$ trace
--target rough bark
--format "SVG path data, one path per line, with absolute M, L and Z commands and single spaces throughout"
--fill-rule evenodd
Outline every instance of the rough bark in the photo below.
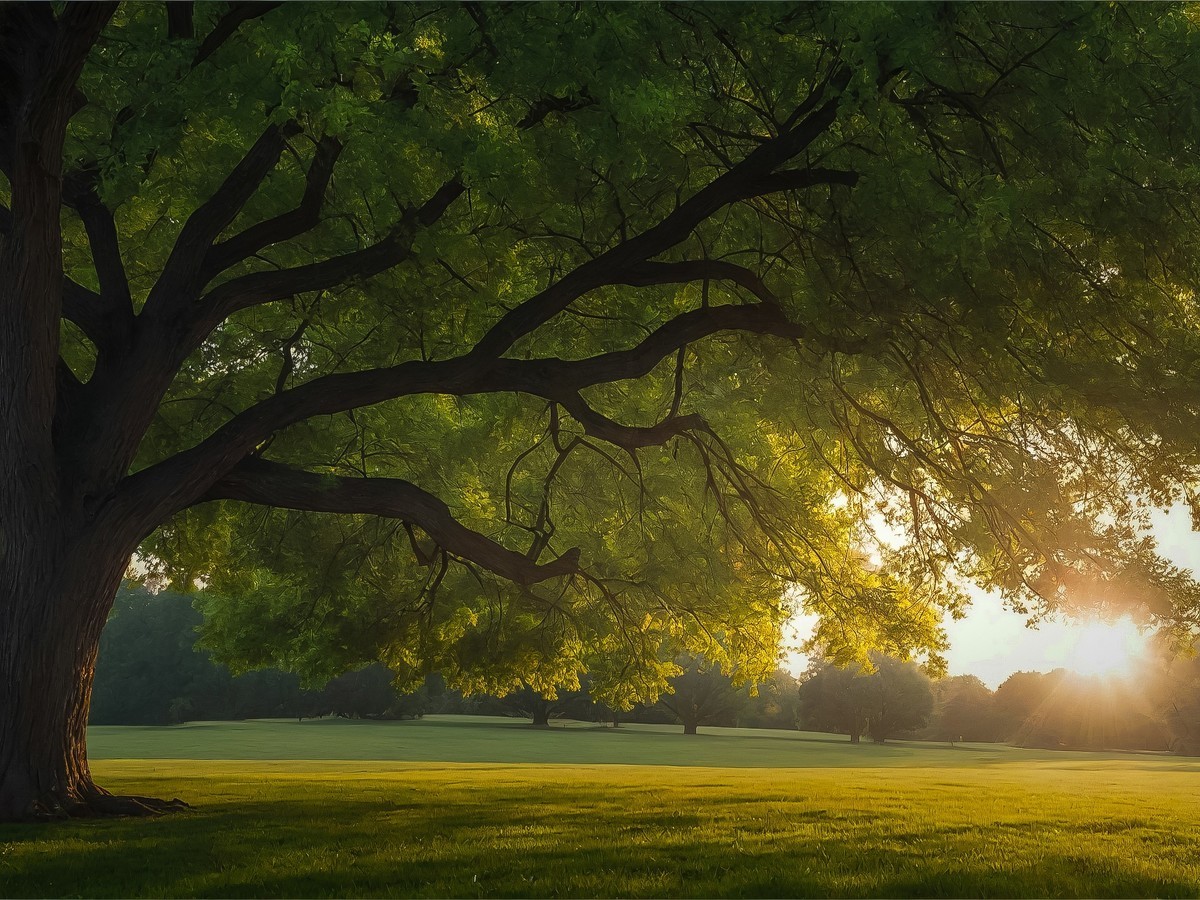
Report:
M 0 606 L 0 821 L 72 816 L 151 814 L 184 807 L 180 801 L 163 802 L 146 798 L 112 796 L 93 782 L 87 758 L 86 730 L 99 638 L 130 554 L 111 535 L 102 540 L 41 531 L 37 541 L 23 541 L 24 553 L 5 555 L 4 592 Z
M 66 128 L 77 101 L 74 85 L 90 48 L 116 4 L 68 4 L 56 19 L 49 4 L 11 4 L 0 15 L 0 163 L 11 184 L 11 210 L 6 212 L 6 230 L 0 233 L 0 489 L 0 822 L 52 816 L 147 813 L 173 808 L 178 804 L 111 796 L 93 783 L 86 755 L 86 727 L 99 637 L 116 591 L 141 532 L 129 519 L 121 522 L 105 509 L 105 499 L 82 490 L 77 470 L 70 465 L 72 441 L 56 430 L 57 413 L 78 385 L 58 359 L 58 336 L 64 286 L 60 214 L 63 198 L 62 150 Z

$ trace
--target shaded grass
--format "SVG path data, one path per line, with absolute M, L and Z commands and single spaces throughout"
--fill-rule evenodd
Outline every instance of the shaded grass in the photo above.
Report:
M 19 896 L 1050 896 L 1086 897 L 1195 896 L 1200 892 L 1200 822 L 1192 773 L 1111 769 L 1098 778 L 1093 772 L 1038 765 L 953 773 L 924 769 L 745 769 L 384 764 L 213 762 L 189 765 L 185 776 L 160 761 L 98 762 L 97 773 L 111 788 L 183 797 L 198 807 L 194 812 L 152 821 L 81 822 L 0 828 L 0 895 Z

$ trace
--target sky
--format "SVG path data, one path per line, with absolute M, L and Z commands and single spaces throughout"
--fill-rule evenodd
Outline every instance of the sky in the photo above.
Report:
M 967 591 L 973 600 L 965 618 L 944 623 L 951 646 L 946 655 L 950 675 L 976 675 L 993 689 L 1016 671 L 1047 672 L 1059 667 L 1076 668 L 1082 657 L 1136 652 L 1143 640 L 1129 624 L 1115 629 L 1096 628 L 1094 623 L 1066 620 L 1043 621 L 1036 629 L 1027 626 L 1025 617 L 1004 608 L 1000 597 L 972 588 Z M 1154 515 L 1153 533 L 1164 556 L 1176 564 L 1200 572 L 1200 535 L 1191 530 L 1190 514 L 1184 506 Z M 813 619 L 802 617 L 794 621 L 799 641 L 807 638 Z M 794 653 L 788 657 L 787 667 L 797 675 L 807 663 L 802 654 Z

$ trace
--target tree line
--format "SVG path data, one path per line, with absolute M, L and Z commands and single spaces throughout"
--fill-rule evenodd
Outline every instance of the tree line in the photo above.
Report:
M 994 691 L 972 674 L 932 679 L 916 664 L 882 654 L 872 655 L 873 671 L 855 664 L 844 668 L 818 659 L 798 678 L 781 669 L 752 689 L 696 657 L 675 660 L 683 671 L 671 679 L 672 691 L 653 703 L 618 712 L 592 696 L 587 675 L 581 675 L 578 689 L 561 689 L 548 697 L 526 685 L 502 697 L 491 694 L 464 695 L 433 673 L 416 692 L 397 692 L 391 672 L 380 663 L 347 672 L 316 685 L 303 683 L 298 675 L 272 667 L 235 674 L 195 643 L 203 616 L 185 595 L 122 589 L 101 645 L 91 723 L 103 725 L 164 725 L 196 720 L 338 716 L 361 718 L 411 718 L 433 713 L 521 716 L 542 727 L 559 717 L 598 722 L 676 723 L 692 735 L 703 725 L 826 731 L 879 742 L 897 738 L 955 742 L 1003 742 L 1049 749 L 1157 750 L 1196 754 L 1200 746 L 1200 661 L 1185 659 L 1162 665 L 1148 665 L 1136 679 L 1084 677 L 1064 670 L 1014 673 Z

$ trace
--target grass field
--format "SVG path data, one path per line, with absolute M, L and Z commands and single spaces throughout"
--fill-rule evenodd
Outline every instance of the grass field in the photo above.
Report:
M 164 729 L 96 728 L 92 738 L 97 776 L 111 789 L 184 798 L 195 810 L 163 819 L 0 827 L 0 896 L 1189 896 L 1200 896 L 1200 764 L 1154 755 L 1051 753 L 975 744 L 964 748 L 912 743 L 852 746 L 836 736 L 714 729 L 693 738 L 650 725 L 600 729 L 580 724 L 539 731 L 501 720 L 431 719 L 408 723 L 313 722 L 207 723 Z

